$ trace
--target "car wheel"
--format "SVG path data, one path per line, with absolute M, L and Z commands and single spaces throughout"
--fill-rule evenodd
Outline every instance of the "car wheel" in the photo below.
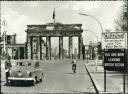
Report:
M 36 83 L 38 83 L 39 80 L 37 80 L 37 75 L 35 78 Z
M 42 77 L 44 77 L 44 74 L 42 72 Z
M 9 85 L 9 81 L 7 79 L 6 81 L 6 85 Z
M 10 81 L 9 84 L 10 85 L 14 85 L 14 81 Z
M 36 82 L 36 79 L 32 80 L 32 84 L 31 82 L 32 86 L 35 86 Z
M 42 78 L 41 77 L 40 82 L 42 82 Z

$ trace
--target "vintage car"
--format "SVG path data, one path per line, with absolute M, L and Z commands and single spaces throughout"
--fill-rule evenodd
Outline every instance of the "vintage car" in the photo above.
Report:
M 39 62 L 35 61 L 18 61 L 16 65 L 9 70 L 6 74 L 8 74 L 7 77 L 7 83 L 11 85 L 17 82 L 23 82 L 28 83 L 28 82 L 32 85 L 34 86 L 36 83 L 40 81 L 41 83 L 43 79 L 43 71 L 41 67 L 40 69 Z

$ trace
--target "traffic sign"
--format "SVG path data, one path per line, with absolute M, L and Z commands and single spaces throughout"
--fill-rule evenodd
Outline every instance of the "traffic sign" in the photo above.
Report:
M 125 32 L 106 32 L 108 33 L 103 33 L 103 36 L 102 39 L 103 37 L 102 42 L 102 49 L 127 49 L 127 33 Z
M 124 71 L 126 68 L 126 62 L 125 55 L 126 57 L 125 49 L 105 49 L 104 52 L 104 68 L 105 70 L 116 71 Z

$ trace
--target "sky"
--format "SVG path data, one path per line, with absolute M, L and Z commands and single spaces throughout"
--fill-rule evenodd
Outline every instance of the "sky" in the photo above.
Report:
M 53 17 L 53 11 L 55 7 L 55 14 L 56 22 L 59 22 L 64 24 L 81 23 L 82 25 L 82 29 L 86 30 L 90 30 L 94 32 L 93 33 L 89 31 L 84 31 L 82 35 L 84 44 L 87 45 L 88 45 L 90 40 L 91 41 L 98 42 L 95 40 L 97 40 L 96 36 L 98 37 L 98 41 L 101 41 L 101 28 L 100 26 L 95 19 L 89 16 L 85 16 L 79 15 L 79 13 L 83 13 L 94 16 L 95 17 L 99 20 L 103 28 L 104 33 L 106 29 L 111 29 L 112 31 L 115 29 L 115 25 L 114 20 L 118 18 L 121 12 L 122 4 L 123 6 L 123 1 L 1 1 L 1 7 L 2 21 L 4 18 L 7 22 L 7 28 L 6 26 L 7 31 L 7 34 L 17 34 L 17 43 L 24 43 L 26 40 L 26 33 L 25 31 L 27 27 L 27 25 L 34 24 L 38 25 L 39 24 L 44 24 L 48 23 L 53 22 L 52 15 Z M 3 31 L 3 25 L 2 27 L 2 33 Z M 95 32 L 95 36 L 94 34 Z

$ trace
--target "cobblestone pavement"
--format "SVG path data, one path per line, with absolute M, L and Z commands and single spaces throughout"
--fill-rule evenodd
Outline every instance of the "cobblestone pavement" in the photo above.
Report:
M 84 66 L 84 62 L 77 62 L 77 73 L 75 74 L 74 75 L 71 69 L 71 65 L 70 61 L 65 61 L 65 60 L 63 61 L 45 61 L 47 62 L 43 61 L 41 64 L 41 66 L 44 70 L 44 77 L 45 75 L 43 82 L 41 82 L 37 84 L 34 86 L 22 86 L 18 85 L 14 86 L 9 86 L 5 85 L 4 76 L 2 77 L 1 90 L 4 93 L 79 93 L 84 92 L 93 93 L 91 92 L 95 93 L 95 91 L 91 81 L 88 75 Z M 2 71 L 2 76 L 4 73 L 4 71 Z

